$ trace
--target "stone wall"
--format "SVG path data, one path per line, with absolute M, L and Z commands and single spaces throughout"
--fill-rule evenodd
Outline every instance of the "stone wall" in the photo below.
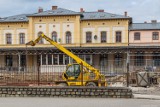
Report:
M 94 97 L 111 98 L 132 98 L 132 90 L 128 88 L 122 87 L 23 87 L 18 87 L 14 86 L 10 87 L 6 86 L 4 87 L 0 87 L 0 97 Z

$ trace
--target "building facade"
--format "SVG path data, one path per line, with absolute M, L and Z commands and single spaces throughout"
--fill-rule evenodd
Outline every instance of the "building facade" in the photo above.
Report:
M 61 52 L 52 45 L 51 45 L 46 41 L 42 39 L 37 45 L 33 47 L 24 45 L 30 40 L 34 40 L 42 33 L 43 33 L 58 43 L 62 45 L 81 58 L 90 64 L 94 66 L 102 71 L 107 72 L 117 72 L 124 71 L 126 64 L 127 53 L 129 42 L 129 26 L 132 22 L 132 18 L 127 16 L 127 11 L 124 15 L 120 15 L 104 12 L 104 10 L 99 10 L 95 12 L 85 12 L 82 7 L 79 12 L 77 12 L 57 7 L 53 5 L 51 10 L 45 11 L 41 8 L 39 9 L 37 13 L 29 14 L 24 14 L 7 17 L 0 19 L 0 57 L 0 61 L 1 69 L 9 69 L 10 71 L 15 70 L 23 71 L 26 66 L 28 68 L 32 66 L 36 68 L 39 64 L 41 67 L 41 71 L 44 72 L 46 71 L 63 70 L 68 63 L 76 62 L 74 60 Z
M 153 69 L 151 70 L 159 71 L 160 65 L 160 48 L 159 50 L 160 43 L 159 45 L 160 41 L 159 35 L 160 33 L 160 22 L 159 24 L 156 20 L 152 20 L 151 23 L 134 23 L 130 25 L 129 38 L 130 57 L 130 70 L 133 71 L 141 69 L 145 69 L 149 66 Z

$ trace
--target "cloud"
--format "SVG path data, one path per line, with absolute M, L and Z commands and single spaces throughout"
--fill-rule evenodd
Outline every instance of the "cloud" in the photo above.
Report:
M 124 11 L 128 11 L 128 15 L 132 17 L 133 17 L 134 21 L 137 22 L 141 22 L 148 21 L 154 19 L 160 20 L 160 0 L 118 0 L 0 0 L 0 17 L 10 16 L 13 15 L 25 13 L 33 13 L 37 12 L 38 7 L 43 7 L 44 10 L 50 10 L 52 5 L 56 5 L 59 7 L 69 9 L 75 11 L 79 11 L 79 10 L 82 6 L 85 10 L 86 11 L 96 11 L 99 9 L 103 9 L 107 12 L 118 14 L 124 14 Z

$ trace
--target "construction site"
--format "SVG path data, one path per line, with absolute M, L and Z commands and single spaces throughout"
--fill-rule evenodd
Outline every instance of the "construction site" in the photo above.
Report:
M 60 51 L 72 58 L 74 63 L 73 64 L 69 64 L 65 66 L 56 66 L 56 67 L 51 65 L 45 66 L 40 66 L 40 62 L 37 66 L 25 67 L 2 67 L 1 65 L 0 76 L 0 85 L 3 86 L 26 86 L 30 87 L 37 86 L 48 86 L 59 87 L 76 86 L 101 87 L 128 87 L 136 94 L 141 93 L 145 94 L 160 95 L 160 73 L 158 69 L 158 67 L 152 65 L 155 63 L 150 61 L 152 60 L 146 60 L 146 66 L 143 68 L 138 68 L 133 66 L 132 64 L 133 60 L 128 59 L 124 60 L 123 59 L 118 63 L 123 62 L 123 66 L 119 67 L 115 67 L 113 72 L 111 72 L 106 69 L 100 68 L 102 67 L 94 68 L 96 67 L 90 65 L 86 62 L 53 40 L 49 38 L 46 35 L 42 34 L 34 41 L 31 41 L 27 43 L 26 44 L 26 52 L 28 55 L 28 45 L 35 46 L 40 40 L 44 39 L 49 42 L 53 45 Z M 109 70 L 113 69 L 108 67 Z M 107 62 L 110 63 L 110 61 Z M 100 69 L 101 71 L 98 70 Z
M 73 11 L 56 6 L 52 6 L 51 10 L 44 11 L 43 8 L 39 8 L 37 13 L 15 15 L 3 18 L 0 19 L 0 41 L 0 87 L 7 87 L 13 86 L 36 87 L 42 86 L 49 87 L 64 87 L 68 88 L 77 86 L 78 87 L 87 87 L 89 88 L 94 87 L 98 90 L 103 91 L 103 87 L 113 87 L 114 93 L 112 97 L 117 93 L 116 98 L 120 97 L 116 87 L 120 87 L 122 91 L 122 98 L 124 97 L 123 88 L 127 88 L 128 97 L 126 93 L 126 98 L 132 97 L 130 89 L 135 93 L 151 94 L 160 95 L 160 47 L 159 43 L 160 23 L 155 20 L 151 20 L 151 22 L 139 23 L 134 23 L 131 16 L 130 18 L 125 10 L 124 15 L 120 15 L 106 12 L 102 9 L 98 10 L 95 12 L 87 12 L 82 8 L 80 8 L 80 12 Z M 7 91 L 7 88 L 3 89 Z M 101 96 L 101 93 L 97 94 Z M 94 93 L 95 97 L 96 93 Z

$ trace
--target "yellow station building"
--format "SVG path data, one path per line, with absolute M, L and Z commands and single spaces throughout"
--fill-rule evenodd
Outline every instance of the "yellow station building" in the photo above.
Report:
M 104 12 L 104 10 L 100 10 L 93 12 L 85 12 L 81 7 L 80 12 L 76 12 L 71 10 L 60 8 L 56 6 L 52 6 L 51 10 L 44 11 L 42 8 L 39 8 L 37 13 L 29 14 L 23 14 L 1 18 L 0 23 L 0 68 L 5 70 L 8 66 L 12 70 L 16 70 L 23 71 L 25 67 L 36 67 L 39 62 L 42 71 L 54 69 L 60 65 L 62 69 L 66 64 L 74 62 L 72 59 L 62 53 L 53 46 L 48 43 L 47 41 L 43 40 L 38 44 L 34 47 L 28 46 L 28 47 L 24 44 L 31 40 L 35 40 L 41 33 L 43 33 L 68 49 L 89 63 L 102 71 L 109 72 L 114 72 L 119 68 L 123 68 L 126 64 L 125 60 L 127 56 L 126 50 L 128 45 L 129 24 L 132 22 L 132 18 L 127 16 L 127 12 L 124 13 L 124 15 L 120 15 Z

